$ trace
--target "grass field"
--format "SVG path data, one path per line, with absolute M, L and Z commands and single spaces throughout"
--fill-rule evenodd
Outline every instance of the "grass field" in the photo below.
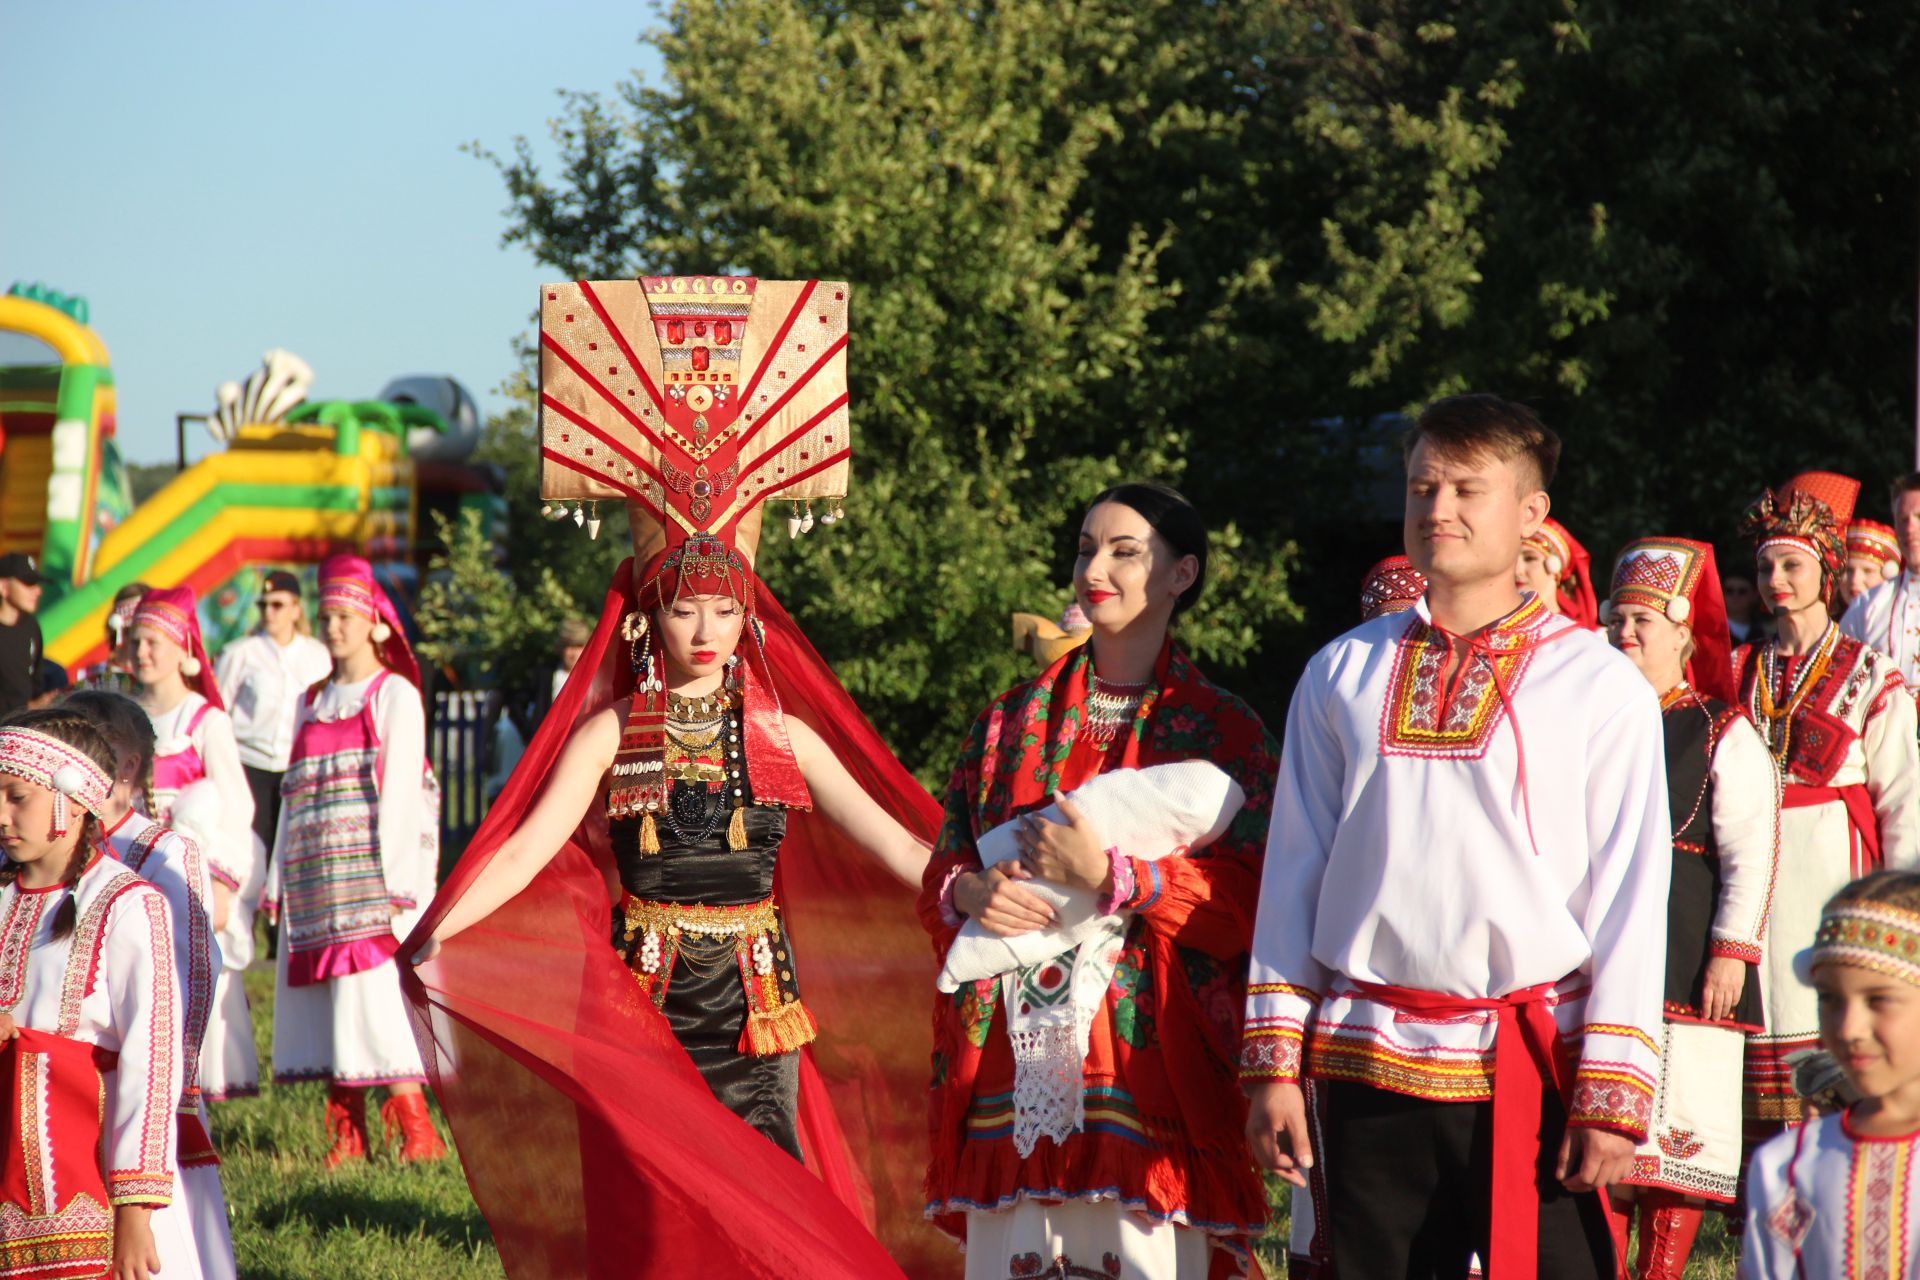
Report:
M 241 1280 L 497 1280 L 504 1275 L 485 1222 L 474 1205 L 455 1158 L 429 1166 L 403 1166 L 385 1156 L 330 1172 L 322 1168 L 324 1087 L 315 1083 L 276 1088 L 268 1083 L 260 1097 L 217 1104 L 213 1116 Z M 1733 1246 L 1712 1214 L 1686 1274 L 1692 1280 L 1734 1280 Z M 272 971 L 261 963 L 246 974 L 263 1068 L 270 1062 Z M 1286 1239 L 1285 1190 L 1275 1184 L 1276 1212 L 1262 1252 L 1273 1276 L 1285 1274 L 1277 1264 Z

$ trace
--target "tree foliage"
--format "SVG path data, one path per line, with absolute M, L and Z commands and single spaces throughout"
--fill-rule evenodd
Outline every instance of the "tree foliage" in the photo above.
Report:
M 1577 5 L 1568 0 L 1344 3 L 1028 0 L 973 6 L 858 0 L 708 0 L 670 5 L 649 39 L 665 58 L 662 83 L 563 96 L 557 170 L 542 171 L 525 143 L 497 162 L 510 196 L 506 236 L 567 277 L 726 270 L 852 280 L 856 485 L 848 524 L 790 545 L 770 535 L 762 568 L 904 756 L 928 775 L 941 768 L 965 719 L 1023 670 L 1004 642 L 1009 611 L 1063 605 L 1072 528 L 1092 492 L 1127 475 L 1172 480 L 1196 497 L 1228 552 L 1184 639 L 1274 721 L 1298 658 L 1351 621 L 1358 571 L 1395 547 L 1395 456 L 1378 423 L 1445 391 L 1488 388 L 1531 401 L 1568 442 L 1555 508 L 1604 562 L 1624 538 L 1657 531 L 1729 540 L 1739 506 L 1762 484 L 1814 463 L 1873 477 L 1903 467 L 1912 387 L 1920 14 L 1908 3 Z
M 536 565 L 526 587 L 514 575 L 501 573 L 495 545 L 485 531 L 481 512 L 472 509 L 462 512 L 457 523 L 436 512 L 434 518 L 443 552 L 434 558 L 415 615 L 422 635 L 418 656 L 436 666 L 451 669 L 466 686 L 519 688 L 554 663 L 556 627 L 575 610 L 572 598 L 550 569 Z

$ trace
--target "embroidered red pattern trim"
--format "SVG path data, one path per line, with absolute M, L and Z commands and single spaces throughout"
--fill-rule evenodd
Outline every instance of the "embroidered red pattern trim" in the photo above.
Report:
M 1381 721 L 1382 754 L 1435 759 L 1483 759 L 1506 710 L 1498 686 L 1502 684 L 1510 696 L 1517 693 L 1533 657 L 1529 644 L 1540 624 L 1552 616 L 1536 599 L 1532 599 L 1486 635 L 1487 646 L 1497 651 L 1517 649 L 1490 660 L 1477 650 L 1466 657 L 1463 668 L 1443 680 L 1450 648 L 1425 621 L 1414 617 L 1398 642 Z

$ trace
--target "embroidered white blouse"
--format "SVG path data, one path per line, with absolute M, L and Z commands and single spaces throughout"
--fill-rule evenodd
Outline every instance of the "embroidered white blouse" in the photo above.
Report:
M 167 903 L 159 891 L 138 879 L 114 891 L 127 869 L 114 859 L 98 856 L 74 885 L 77 926 L 66 938 L 53 939 L 53 924 L 67 887 L 25 891 L 12 882 L 0 889 L 0 1007 L 24 1026 L 59 1035 L 68 1021 L 72 1038 L 117 1054 L 117 1064 L 106 1075 L 104 1156 L 108 1195 L 114 1203 L 168 1204 L 171 1200 L 176 1148 L 175 1108 L 183 1090 L 179 1024 L 181 997 L 172 965 L 173 943 Z M 75 983 L 68 983 L 69 958 L 78 962 Z M 75 955 L 75 944 L 88 945 L 89 954 Z
M 1920 1134 L 1885 1139 L 1855 1134 L 1845 1113 L 1826 1116 L 1775 1136 L 1755 1153 L 1748 1172 L 1748 1207 L 1739 1271 L 1742 1280 L 1906 1280 L 1920 1261 L 1920 1216 L 1915 1203 L 1920 1191 Z
M 1253 951 L 1242 1075 L 1256 1079 L 1345 1078 L 1416 1096 L 1464 1101 L 1491 1098 L 1495 1013 L 1419 1018 L 1367 997 L 1354 981 L 1485 999 L 1555 983 L 1546 1003 L 1578 1061 L 1571 1120 L 1642 1138 L 1651 1115 L 1662 1013 L 1671 841 L 1661 714 L 1654 692 L 1627 657 L 1531 598 L 1483 634 L 1495 659 L 1478 650 L 1446 689 L 1446 644 L 1434 633 L 1426 604 L 1363 624 L 1313 657 L 1293 695 L 1273 812 Z

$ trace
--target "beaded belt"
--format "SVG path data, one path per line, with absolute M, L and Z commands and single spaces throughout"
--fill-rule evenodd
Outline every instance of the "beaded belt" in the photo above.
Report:
M 740 1052 L 760 1056 L 791 1053 L 817 1037 L 815 1020 L 798 998 L 790 956 L 773 899 L 739 906 L 658 902 L 623 894 L 615 914 L 623 929 L 623 956 L 641 989 L 658 1009 L 664 1005 L 676 960 L 684 961 L 691 971 L 705 977 L 728 965 L 737 969 L 747 1003 L 747 1016 L 738 1047 Z

